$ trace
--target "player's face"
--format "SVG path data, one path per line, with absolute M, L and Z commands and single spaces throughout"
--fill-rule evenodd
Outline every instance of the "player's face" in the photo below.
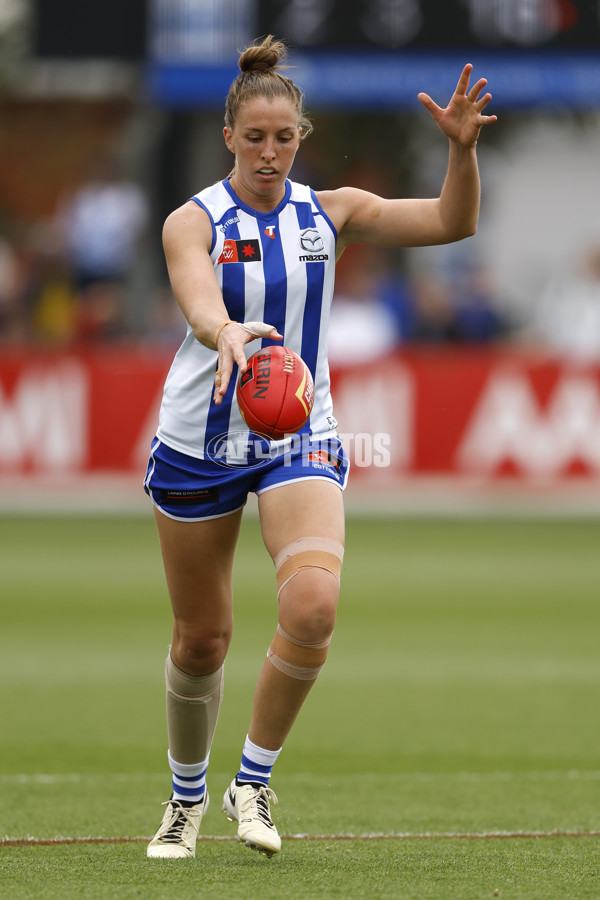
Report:
M 294 160 L 300 140 L 297 111 L 293 103 L 286 98 L 274 98 L 256 97 L 241 103 L 233 130 L 225 127 L 224 134 L 227 148 L 236 155 L 236 170 L 231 179 L 232 186 L 240 198 L 254 208 L 272 209 L 282 200 L 285 190 L 285 182 Z

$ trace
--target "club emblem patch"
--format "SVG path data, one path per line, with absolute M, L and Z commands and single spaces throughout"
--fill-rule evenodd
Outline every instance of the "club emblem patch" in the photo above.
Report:
M 224 244 L 222 252 L 216 263 L 219 264 L 238 262 L 249 262 L 261 260 L 261 254 L 260 243 L 257 239 L 241 240 L 227 239 Z

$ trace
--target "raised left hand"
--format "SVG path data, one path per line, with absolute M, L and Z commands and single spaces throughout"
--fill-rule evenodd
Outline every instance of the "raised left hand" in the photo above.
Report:
M 497 121 L 497 116 L 481 115 L 493 96 L 488 92 L 480 97 L 481 92 L 488 82 L 485 78 L 480 78 L 469 90 L 469 82 L 473 67 L 470 63 L 464 67 L 454 92 L 447 107 L 442 109 L 426 93 L 420 93 L 417 97 L 429 112 L 440 129 L 450 140 L 466 147 L 475 146 L 482 126 Z

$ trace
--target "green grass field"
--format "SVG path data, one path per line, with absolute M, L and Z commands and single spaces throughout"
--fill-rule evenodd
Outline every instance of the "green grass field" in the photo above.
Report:
M 171 620 L 151 513 L 145 518 L 6 518 L 0 520 L 1 623 L 0 636 L 0 898 L 221 898 L 315 900 L 322 898 L 511 898 L 600 898 L 600 653 L 600 522 L 349 520 L 341 609 L 329 660 L 277 764 L 272 784 L 281 800 L 273 813 L 284 839 L 283 852 L 270 861 L 240 845 L 220 809 L 221 794 L 237 769 L 255 680 L 275 625 L 273 572 L 253 517 L 244 523 L 236 570 L 236 629 L 226 668 L 226 694 L 208 775 L 213 804 L 204 821 L 196 859 L 182 862 L 147 861 L 144 841 L 157 827 L 168 792 L 163 674 Z

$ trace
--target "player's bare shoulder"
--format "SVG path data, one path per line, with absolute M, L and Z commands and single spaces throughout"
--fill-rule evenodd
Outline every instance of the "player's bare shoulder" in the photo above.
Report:
M 344 187 L 334 190 L 317 192 L 316 195 L 323 209 L 334 225 L 338 233 L 338 259 L 345 246 L 355 240 L 356 236 L 351 232 L 352 224 L 357 215 L 375 196 L 360 189 L 351 187 Z
M 343 228 L 352 212 L 355 201 L 356 189 L 348 187 L 344 187 L 333 190 L 316 191 L 316 196 L 324 211 L 334 224 L 338 232 Z
M 163 243 L 166 250 L 175 246 L 181 246 L 192 245 L 205 247 L 210 250 L 212 239 L 212 224 L 206 211 L 196 203 L 190 200 L 170 213 L 163 225 Z

